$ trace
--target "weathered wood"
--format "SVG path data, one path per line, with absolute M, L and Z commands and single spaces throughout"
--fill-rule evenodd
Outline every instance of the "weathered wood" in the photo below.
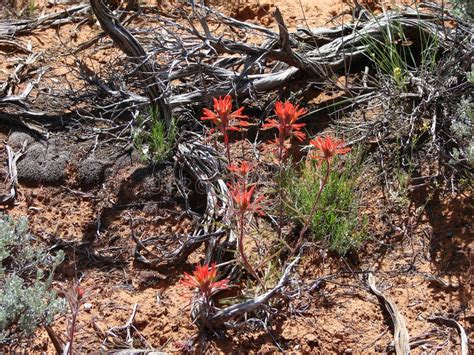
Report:
M 430 321 L 450 327 L 455 328 L 459 334 L 460 336 L 460 354 L 463 355 L 469 355 L 469 341 L 468 337 L 464 328 L 460 323 L 455 320 L 440 316 L 434 316 L 427 319 Z
M 171 110 L 161 84 L 157 81 L 154 68 L 150 63 L 146 52 L 136 38 L 126 29 L 122 25 L 119 20 L 111 13 L 102 0 L 91 0 L 90 2 L 92 9 L 104 31 L 114 42 L 137 66 L 139 76 L 143 83 L 144 89 L 150 100 L 150 104 L 158 107 L 160 117 L 168 127 L 171 125 Z
M 375 278 L 373 274 L 369 273 L 367 277 L 367 283 L 371 291 L 382 301 L 392 320 L 394 328 L 394 338 L 395 350 L 397 355 L 406 355 L 410 353 L 409 336 L 404 318 L 398 309 L 395 303 L 389 297 L 385 296 L 382 292 L 377 289 L 375 282 Z

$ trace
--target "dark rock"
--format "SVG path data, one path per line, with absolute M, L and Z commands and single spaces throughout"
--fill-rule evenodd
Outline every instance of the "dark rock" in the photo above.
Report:
M 110 164 L 107 161 L 91 157 L 89 157 L 79 163 L 78 169 L 77 171 L 79 183 L 84 186 L 90 186 L 99 184 L 103 182 L 105 168 Z
M 23 145 L 26 140 L 28 146 L 36 140 L 34 136 L 31 134 L 25 131 L 21 130 L 14 130 L 9 136 L 7 144 L 11 147 L 16 150 L 20 149 Z
M 55 141 L 50 141 L 47 143 L 34 143 L 28 148 L 24 157 L 17 162 L 18 177 L 20 181 L 31 183 L 54 184 L 63 182 L 66 178 L 66 169 L 70 153 L 56 145 Z

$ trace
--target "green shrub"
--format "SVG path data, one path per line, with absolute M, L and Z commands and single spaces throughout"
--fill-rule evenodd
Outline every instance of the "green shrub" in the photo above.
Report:
M 451 154 L 452 158 L 452 163 L 456 163 L 465 161 L 472 166 L 474 165 L 474 104 L 471 98 L 462 97 L 457 106 L 456 114 L 451 123 L 450 129 L 454 140 L 456 140 L 456 147 L 453 149 Z
M 27 222 L 25 218 L 14 221 L 9 217 L 1 215 L 0 222 L 0 344 L 7 344 L 24 337 L 29 337 L 33 335 L 37 327 L 52 323 L 56 315 L 65 309 L 65 301 L 58 298 L 56 294 L 51 288 L 52 277 L 55 269 L 64 259 L 64 253 L 61 251 L 54 256 L 33 245 L 34 239 L 27 232 Z
M 343 171 L 331 170 L 328 181 L 321 195 L 317 212 L 313 217 L 310 230 L 318 241 L 324 239 L 328 241 L 330 250 L 343 255 L 352 249 L 356 249 L 366 237 L 366 220 L 359 215 L 359 199 L 357 193 L 357 185 L 356 181 L 360 169 L 350 160 L 346 160 Z M 293 170 L 287 180 L 287 187 L 289 200 L 288 213 L 303 223 L 310 212 L 319 191 L 321 177 L 325 172 L 325 163 L 321 168 L 314 165 L 305 164 L 298 175 Z
M 450 0 L 450 1 L 454 6 L 454 14 L 460 17 L 461 18 L 470 19 L 474 19 L 474 2 L 471 0 Z
M 140 117 L 137 120 L 138 126 L 135 131 L 133 136 L 134 146 L 141 154 L 144 160 L 151 161 L 159 163 L 168 158 L 172 151 L 177 135 L 177 123 L 175 119 L 173 119 L 170 126 L 167 131 L 165 123 L 160 120 L 156 109 L 150 109 L 150 117 L 146 120 Z

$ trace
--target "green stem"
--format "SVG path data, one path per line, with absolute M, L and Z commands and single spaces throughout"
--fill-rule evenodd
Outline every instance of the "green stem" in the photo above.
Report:
M 304 235 L 308 229 L 311 225 L 312 220 L 317 210 L 319 201 L 323 190 L 329 178 L 330 170 L 330 163 L 327 159 L 326 161 L 325 161 L 327 165 L 325 175 L 321 183 L 320 188 L 317 195 L 313 205 L 310 213 L 301 231 L 300 232 L 298 241 L 294 251 L 296 251 L 300 248 L 303 241 L 303 239 Z
M 278 185 L 279 207 L 279 220 L 278 233 L 278 237 L 281 241 L 282 237 L 283 219 L 283 196 L 282 181 L 283 159 L 283 149 L 280 143 L 279 148 L 279 154 L 278 158 L 279 162 L 279 178 Z
M 247 270 L 262 286 L 263 288 L 263 283 L 262 281 L 253 268 L 250 264 L 244 252 L 244 246 L 243 242 L 244 236 L 244 229 L 245 213 L 241 211 L 240 216 L 240 222 L 239 220 L 240 228 L 240 236 L 238 242 L 238 249 L 244 265 Z

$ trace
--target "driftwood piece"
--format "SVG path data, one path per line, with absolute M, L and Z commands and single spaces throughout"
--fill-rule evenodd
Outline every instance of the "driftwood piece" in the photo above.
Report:
M 367 283 L 371 292 L 375 294 L 382 301 L 392 320 L 394 328 L 394 338 L 395 350 L 397 355 L 406 355 L 410 353 L 409 336 L 404 318 L 398 309 L 396 305 L 392 300 L 377 289 L 375 282 L 375 278 L 373 274 L 369 273 L 367 277 Z
M 178 188 L 187 203 L 186 209 L 189 213 L 196 214 L 191 208 L 188 202 L 188 195 L 191 190 L 205 196 L 206 202 L 204 213 L 200 216 L 193 233 L 185 237 L 178 248 L 171 252 L 160 255 L 151 252 L 145 247 L 154 241 L 140 241 L 132 232 L 132 237 L 136 243 L 135 258 L 141 262 L 152 267 L 171 267 L 180 265 L 187 260 L 188 256 L 202 245 L 207 242 L 206 258 L 205 262 L 209 264 L 219 258 L 215 252 L 218 247 L 217 240 L 227 233 L 225 240 L 226 248 L 235 248 L 236 237 L 232 231 L 227 231 L 227 227 L 230 223 L 230 216 L 228 188 L 223 179 L 225 171 L 225 165 L 213 148 L 203 144 L 198 136 L 192 136 L 179 144 L 175 156 L 175 165 L 174 170 Z
M 263 294 L 251 300 L 228 307 L 219 311 L 210 318 L 207 322 L 214 328 L 216 328 L 231 320 L 253 311 L 260 307 L 280 292 L 287 283 L 292 273 L 293 269 L 300 259 L 301 255 L 298 255 L 285 269 L 277 285 Z
M 153 104 L 158 106 L 161 117 L 169 124 L 172 108 L 177 115 L 192 106 L 208 104 L 210 98 L 229 94 L 240 99 L 249 98 L 256 100 L 265 94 L 275 92 L 288 85 L 298 82 L 302 92 L 316 83 L 326 82 L 348 70 L 366 57 L 370 40 L 375 41 L 382 39 L 387 28 L 396 25 L 408 37 L 416 43 L 420 37 L 435 37 L 440 47 L 448 47 L 467 32 L 466 28 L 459 31 L 442 27 L 440 20 L 443 15 L 440 9 L 430 9 L 431 13 L 421 14 L 408 9 L 398 12 L 386 12 L 374 18 L 367 18 L 335 28 L 299 29 L 295 32 L 289 32 L 279 11 L 274 14 L 279 27 L 279 32 L 258 25 L 242 22 L 196 4 L 194 13 L 184 14 L 184 18 L 189 15 L 189 26 L 174 22 L 171 18 L 154 14 L 134 13 L 129 18 L 151 17 L 161 24 L 161 28 L 144 31 L 127 30 L 120 21 L 129 12 L 122 12 L 119 18 L 114 17 L 102 0 L 91 0 L 91 6 L 104 30 L 135 65 L 131 74 L 138 74 L 139 82 L 130 80 L 134 75 L 119 77 L 113 68 L 105 68 L 105 73 L 89 75 L 77 67 L 78 76 L 89 86 L 87 95 L 72 90 L 51 93 L 55 100 L 73 101 L 72 109 L 88 107 L 89 112 L 81 117 L 94 118 L 111 118 L 110 122 L 125 112 Z M 55 122 L 54 117 L 63 117 L 69 113 L 44 112 L 49 97 L 42 92 L 41 100 L 30 102 L 15 112 L 2 112 L 2 118 L 12 121 L 24 116 L 32 120 L 46 117 L 45 122 Z M 28 29 L 53 23 L 56 20 L 84 19 L 89 6 L 79 5 L 59 14 L 38 18 L 36 22 L 16 23 L 16 31 L 6 29 L 11 23 L 0 25 L 6 37 L 10 33 L 21 33 L 23 26 L 29 25 Z M 252 32 L 257 40 L 253 44 L 231 37 L 231 33 Z M 212 33 L 210 24 L 217 22 L 229 27 L 228 35 L 218 36 Z M 102 45 L 90 49 L 103 34 L 99 34 L 92 42 L 77 46 L 82 50 L 95 50 Z M 365 86 L 365 100 L 378 94 L 377 90 Z M 137 88 L 145 91 L 145 95 L 140 95 Z M 96 96 L 90 92 L 94 87 L 97 91 Z M 202 26 L 197 28 L 196 21 Z
M 79 4 L 62 11 L 37 17 L 37 19 L 16 21 L 11 22 L 5 21 L 0 22 L 0 38 L 12 38 L 16 36 L 28 34 L 32 31 L 38 29 L 42 29 L 54 26 L 57 26 L 81 20 L 83 15 L 90 9 L 90 6 L 86 4 Z
M 171 123 L 171 110 L 167 102 L 164 90 L 161 85 L 157 81 L 155 77 L 155 70 L 148 60 L 147 54 L 141 45 L 135 37 L 121 25 L 119 19 L 113 16 L 102 0 L 90 0 L 91 7 L 105 33 L 110 36 L 116 45 L 136 64 L 140 79 L 142 80 L 148 97 L 152 106 L 157 105 L 161 119 L 169 127 Z
M 17 175 L 17 169 L 16 164 L 19 159 L 23 154 L 26 144 L 18 152 L 14 152 L 12 148 L 5 144 L 5 148 L 7 153 L 8 165 L 7 163 L 8 168 L 9 192 L 6 194 L 0 194 L 0 203 L 4 204 L 13 202 L 16 196 L 17 182 L 18 184 Z
M 459 334 L 460 338 L 461 355 L 469 355 L 469 344 L 468 337 L 464 328 L 460 323 L 455 320 L 440 316 L 434 316 L 427 319 L 431 322 L 432 322 L 440 324 L 453 328 L 455 328 Z

